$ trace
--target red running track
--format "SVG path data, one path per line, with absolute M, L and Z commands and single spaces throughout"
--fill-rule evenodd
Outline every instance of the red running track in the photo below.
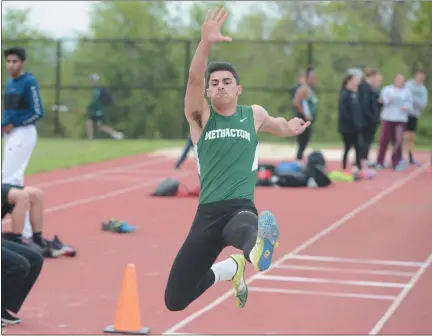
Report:
M 339 183 L 336 187 L 320 190 L 258 188 L 256 198 L 260 209 L 270 208 L 279 219 L 281 230 L 281 244 L 275 255 L 274 268 L 257 276 L 248 268 L 251 290 L 247 307 L 241 310 L 237 309 L 228 284 L 220 284 L 211 289 L 183 312 L 173 313 L 165 310 L 163 297 L 165 284 L 172 261 L 189 229 L 196 207 L 196 199 L 160 199 L 147 197 L 161 178 L 179 177 L 184 183 L 194 185 L 197 181 L 194 162 L 188 162 L 182 171 L 172 171 L 173 160 L 144 155 L 32 176 L 25 183 L 42 186 L 46 195 L 46 234 L 58 233 L 62 239 L 78 248 L 77 258 L 47 260 L 40 278 L 21 312 L 23 324 L 8 327 L 8 333 L 63 334 L 96 334 L 113 321 L 124 268 L 127 263 L 136 263 L 143 324 L 153 327 L 152 333 L 243 334 L 301 334 L 432 333 L 432 302 L 426 296 L 432 291 L 432 250 L 430 242 L 432 235 L 432 205 L 430 195 L 432 176 L 422 172 L 422 168 L 413 168 L 403 173 L 382 171 L 376 180 L 357 183 Z M 112 217 L 126 219 L 140 228 L 134 235 L 117 235 L 100 231 L 100 221 Z M 225 257 L 234 250 L 228 249 L 220 258 Z

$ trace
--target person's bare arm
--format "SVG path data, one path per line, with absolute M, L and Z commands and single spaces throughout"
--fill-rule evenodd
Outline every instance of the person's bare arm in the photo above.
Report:
M 204 97 L 205 85 L 205 74 L 207 66 L 209 54 L 213 43 L 220 42 L 228 42 L 232 40 L 231 38 L 221 34 L 221 28 L 228 15 L 223 8 L 221 10 L 217 9 L 208 12 L 205 21 L 202 27 L 201 40 L 196 51 L 191 64 L 185 98 L 185 114 L 191 128 L 192 137 L 196 139 L 196 136 L 203 128 L 208 119 L 209 113 L 209 107 Z
M 302 133 L 311 124 L 310 120 L 306 122 L 299 118 L 293 118 L 288 121 L 284 118 L 280 117 L 274 117 L 270 116 L 268 112 L 260 105 L 252 105 L 254 115 L 255 127 L 257 131 L 266 132 L 279 137 L 288 137 L 295 136 Z
M 309 120 L 309 117 L 305 112 L 302 105 L 302 101 L 307 98 L 307 97 L 309 93 L 308 87 L 305 85 L 301 85 L 303 86 L 299 87 L 295 94 L 292 105 L 295 108 L 305 117 L 305 119 Z
M 202 119 L 209 115 L 209 108 L 204 97 L 205 87 L 205 73 L 208 61 L 209 54 L 212 46 L 212 43 L 205 41 L 201 41 L 193 58 L 190 69 L 185 98 L 185 115 L 191 127 L 197 127 L 202 130 Z

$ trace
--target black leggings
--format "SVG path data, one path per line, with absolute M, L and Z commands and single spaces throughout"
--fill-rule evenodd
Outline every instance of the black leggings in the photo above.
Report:
M 297 155 L 297 160 L 302 160 L 304 152 L 311 138 L 312 132 L 312 126 L 310 126 L 304 130 L 304 132 L 297 136 L 297 142 L 298 146 Z
M 374 140 L 377 129 L 376 127 L 371 127 L 373 128 L 365 128 L 362 132 L 362 138 L 363 142 L 362 147 L 362 159 L 368 160 L 370 148 Z
M 247 200 L 231 200 L 209 204 L 199 205 L 193 224 L 187 237 L 175 259 L 170 272 L 165 292 L 165 305 L 171 311 L 179 311 L 184 309 L 215 283 L 215 277 L 211 267 L 225 247 L 232 246 L 243 251 L 245 258 L 250 262 L 249 255 L 256 242 L 258 222 L 257 211 L 253 203 Z
M 39 276 L 43 263 L 43 257 L 37 252 L 22 244 L 17 243 L 2 239 L 1 256 L 1 263 L 2 279 L 1 284 L 2 296 L 1 300 L 2 304 L 2 309 L 6 309 L 14 313 L 18 313 L 21 307 Z
M 361 161 L 362 159 L 362 143 L 360 134 L 356 133 L 341 133 L 344 144 L 344 152 L 342 162 L 342 167 L 345 171 L 347 164 L 347 157 L 349 152 L 352 146 L 353 148 L 353 145 L 355 149 L 356 163 L 357 168 L 360 170 L 362 169 L 362 165 Z

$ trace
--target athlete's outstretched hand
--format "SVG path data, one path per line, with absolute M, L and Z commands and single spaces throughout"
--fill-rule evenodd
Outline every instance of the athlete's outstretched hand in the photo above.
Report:
M 232 38 L 228 36 L 223 36 L 221 33 L 221 29 L 224 23 L 228 16 L 228 12 L 225 11 L 223 7 L 220 11 L 217 7 L 216 9 L 208 11 L 204 24 L 202 26 L 202 35 L 201 37 L 203 41 L 214 42 L 231 42 Z
M 310 121 L 306 121 L 306 123 L 303 119 L 296 117 L 294 118 L 293 118 L 288 121 L 288 125 L 293 135 L 298 135 L 304 132 L 305 129 L 311 125 L 311 123 Z

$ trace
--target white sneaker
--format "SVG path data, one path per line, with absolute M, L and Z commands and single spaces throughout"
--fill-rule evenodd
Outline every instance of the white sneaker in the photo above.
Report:
M 116 132 L 115 134 L 114 132 L 113 138 L 117 140 L 121 140 L 124 139 L 124 134 L 120 132 Z

